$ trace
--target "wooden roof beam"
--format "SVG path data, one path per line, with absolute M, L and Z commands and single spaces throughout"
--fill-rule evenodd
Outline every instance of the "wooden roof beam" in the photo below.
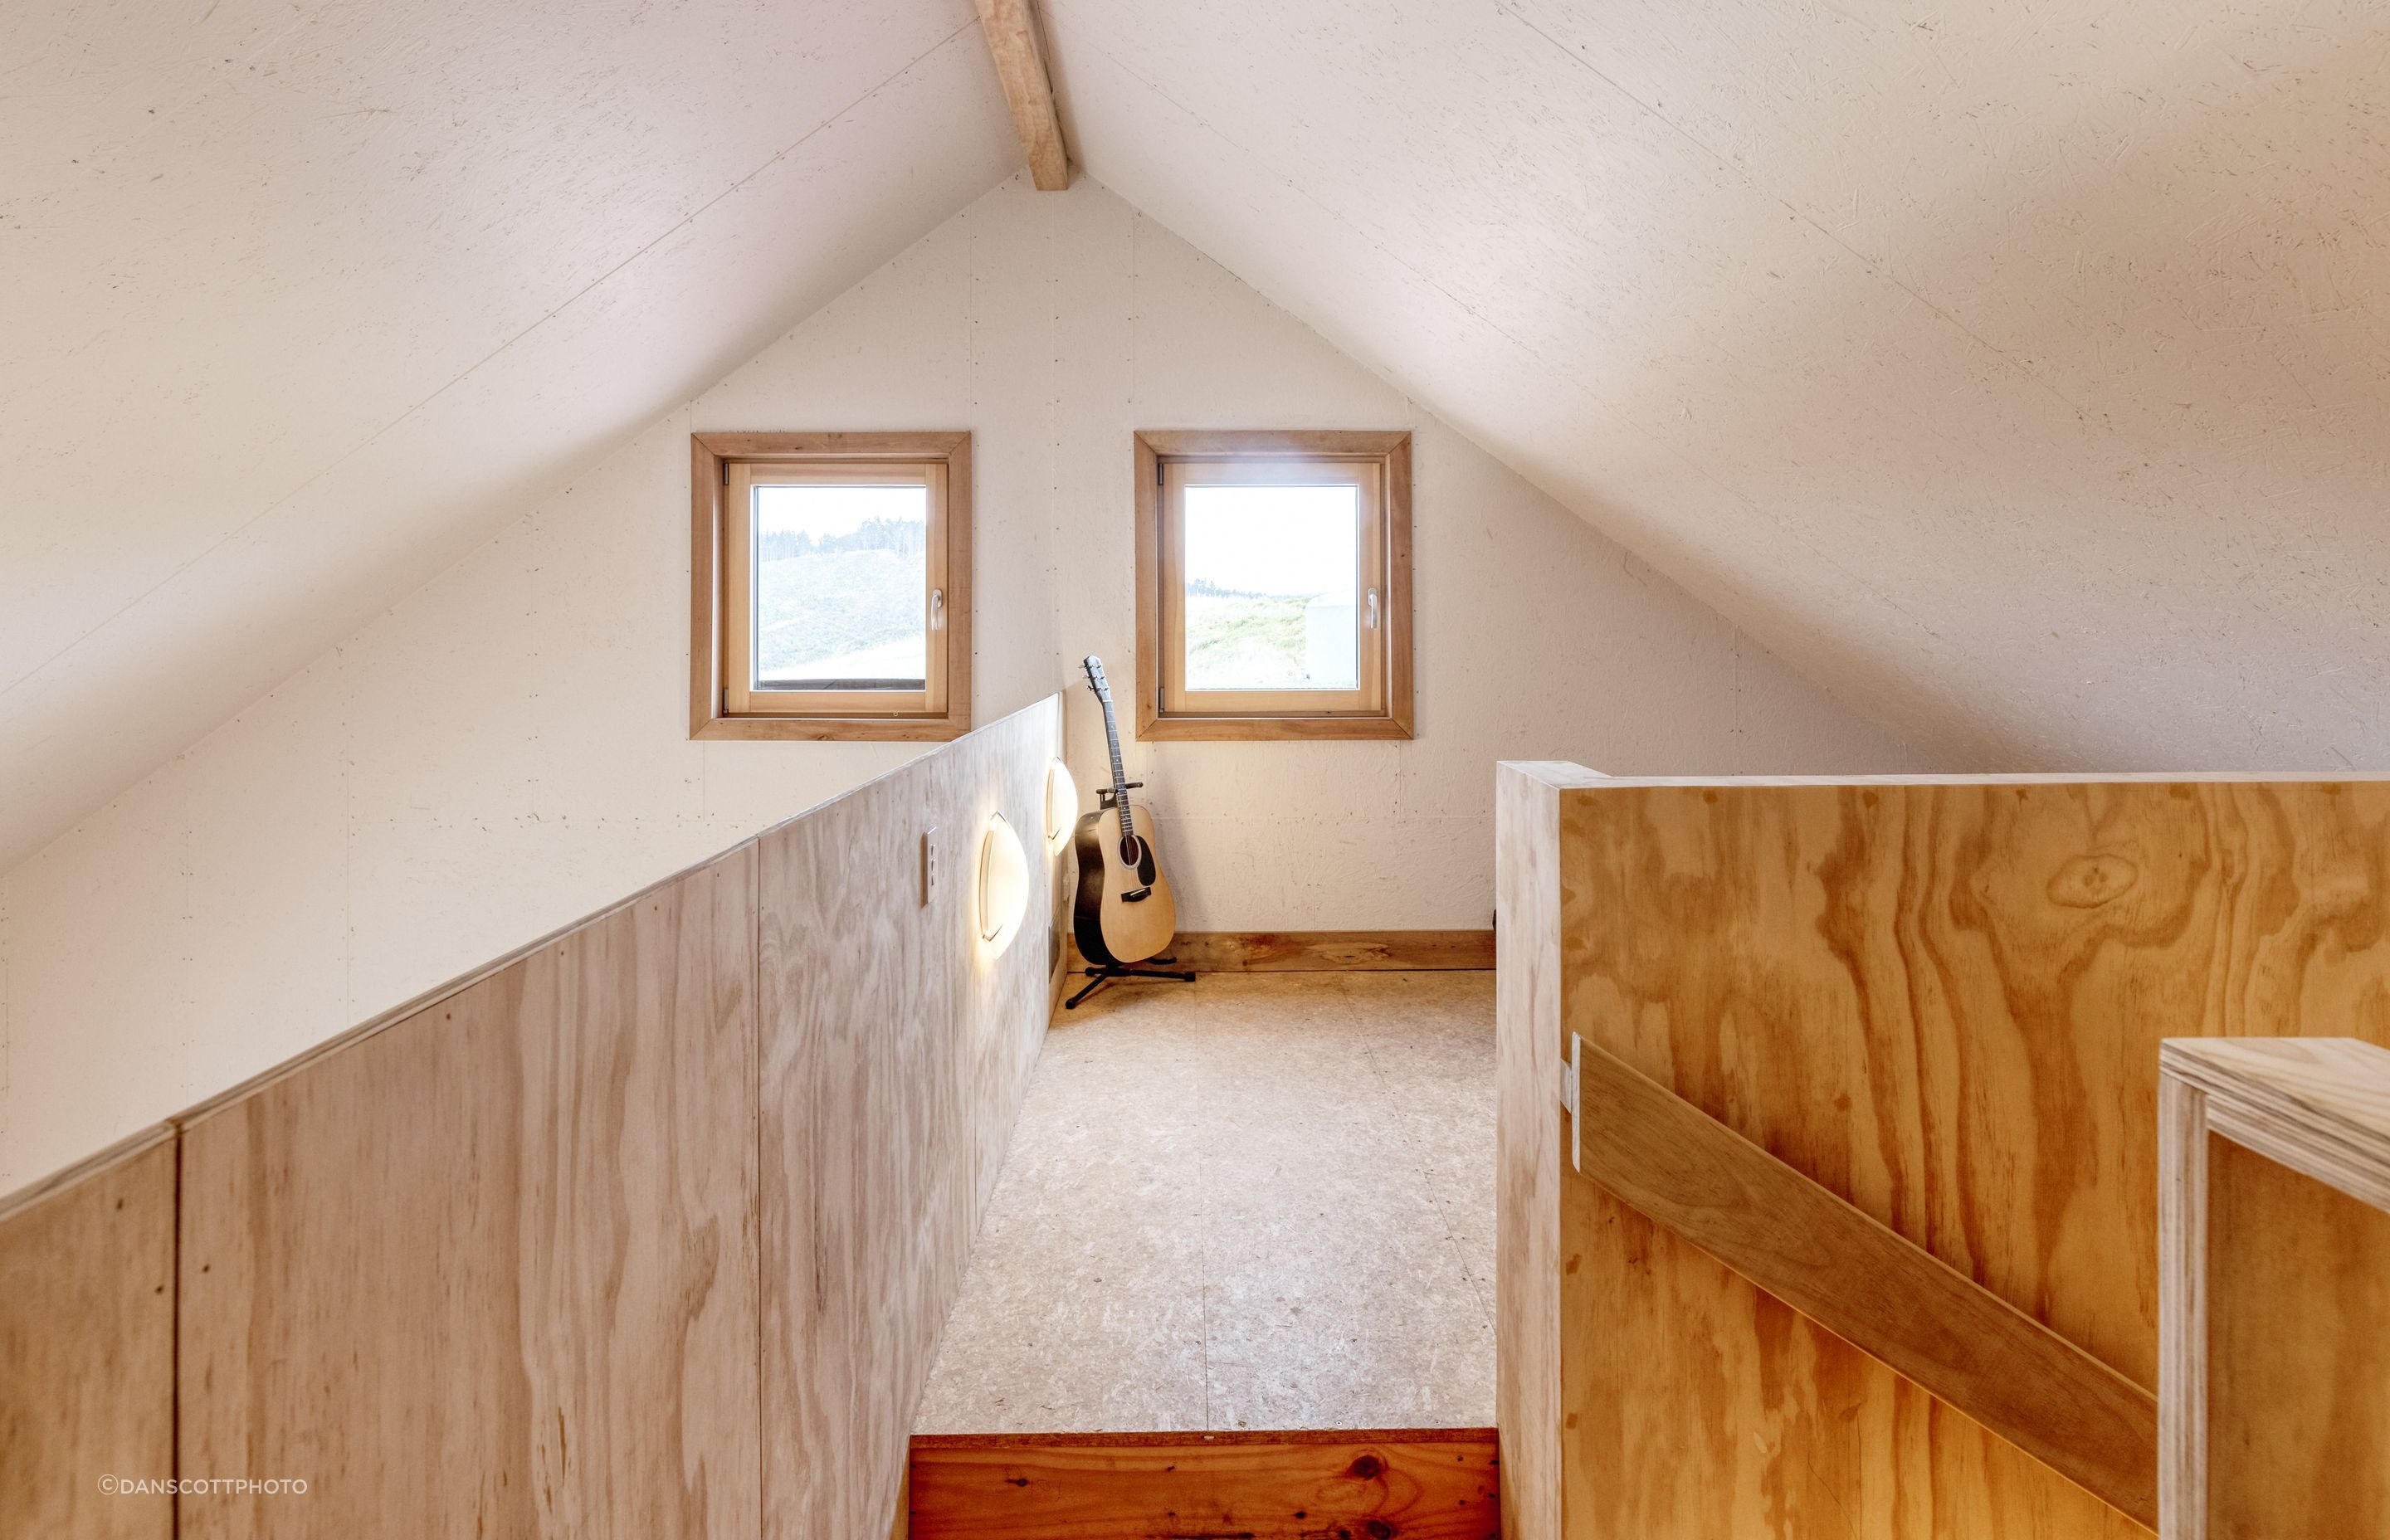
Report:
M 1070 165 L 1031 0 L 976 0 L 985 37 L 1036 187 L 1042 190 L 1065 190 L 1070 183 Z

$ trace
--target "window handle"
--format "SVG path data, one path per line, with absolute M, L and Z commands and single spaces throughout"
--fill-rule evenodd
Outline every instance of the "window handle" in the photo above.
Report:
M 930 599 L 931 615 L 930 622 L 932 629 L 942 629 L 944 622 L 944 598 L 943 588 L 932 589 Z
M 1367 590 L 1367 624 L 1368 629 L 1376 629 L 1379 625 L 1379 590 L 1373 586 Z

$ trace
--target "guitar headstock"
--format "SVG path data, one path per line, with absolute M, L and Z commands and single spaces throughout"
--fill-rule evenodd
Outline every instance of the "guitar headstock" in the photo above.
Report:
M 1094 655 L 1087 655 L 1082 661 L 1090 687 L 1101 700 L 1110 705 L 1111 698 L 1104 667 L 1099 658 Z

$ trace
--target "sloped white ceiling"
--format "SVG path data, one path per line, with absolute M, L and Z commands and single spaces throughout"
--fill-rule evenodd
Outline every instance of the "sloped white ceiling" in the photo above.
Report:
M 1074 150 L 1093 173 L 1420 397 L 1823 682 L 1954 764 L 1982 768 L 2390 768 L 2390 8 L 2370 0 L 2005 0 L 1960 6 L 1827 0 L 1043 0 Z
M 1019 158 L 970 0 L 411 0 L 329 3 L 17 0 L 0 9 L 0 869 L 241 706 L 633 429 L 685 399 L 1008 173 Z

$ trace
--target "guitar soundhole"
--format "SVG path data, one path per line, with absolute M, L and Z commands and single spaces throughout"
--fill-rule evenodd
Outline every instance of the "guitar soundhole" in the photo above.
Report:
M 1120 853 L 1122 864 L 1125 866 L 1134 869 L 1139 866 L 1142 856 L 1141 841 L 1134 836 L 1124 836 L 1120 842 Z

